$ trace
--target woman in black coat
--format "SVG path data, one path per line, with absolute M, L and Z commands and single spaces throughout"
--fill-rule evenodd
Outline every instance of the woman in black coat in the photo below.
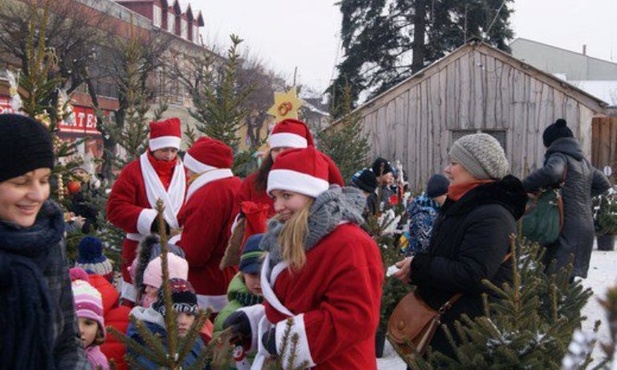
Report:
M 510 236 L 516 233 L 516 222 L 524 212 L 527 196 L 519 179 L 508 174 L 509 166 L 503 150 L 497 140 L 487 134 L 473 134 L 461 138 L 454 143 L 449 153 L 450 163 L 444 171 L 451 181 L 446 200 L 435 223 L 428 252 L 407 258 L 397 264 L 401 269 L 395 276 L 416 286 L 419 294 L 431 307 L 438 309 L 455 294 L 462 293 L 461 297 L 442 317 L 442 323 L 447 325 L 457 340 L 453 323 L 466 313 L 472 319 L 483 314 L 482 293 L 491 291 L 482 284 L 482 280 L 486 279 L 499 286 L 505 282 L 512 282 L 511 261 L 507 259 L 510 245 Z M 432 348 L 454 358 L 454 353 L 442 330 L 438 330 L 430 343 Z
M 569 264 L 574 255 L 574 266 L 571 276 L 576 277 L 586 278 L 593 247 L 594 231 L 591 197 L 602 193 L 610 188 L 610 181 L 585 158 L 583 152 L 564 119 L 559 119 L 554 123 L 548 126 L 543 133 L 543 143 L 547 149 L 543 166 L 530 174 L 523 181 L 526 191 L 531 193 L 536 192 L 543 188 L 550 188 L 559 187 L 563 181 L 562 194 L 564 209 L 564 222 L 558 240 L 547 246 L 544 261 L 547 266 L 551 268 L 549 272 L 561 269 Z

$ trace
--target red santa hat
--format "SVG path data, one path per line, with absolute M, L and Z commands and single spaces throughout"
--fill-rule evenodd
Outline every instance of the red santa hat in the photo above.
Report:
M 149 148 L 152 152 L 159 149 L 170 148 L 180 149 L 181 139 L 182 134 L 181 131 L 181 121 L 177 118 L 171 118 L 166 120 L 157 122 L 150 122 L 149 126 L 150 128 Z
M 276 124 L 269 137 L 268 142 L 270 148 L 288 147 L 289 148 L 305 148 L 310 146 L 314 146 L 313 138 L 308 127 L 304 122 L 294 119 L 286 119 Z
M 233 161 L 233 152 L 231 148 L 225 144 L 217 140 L 206 137 L 200 137 L 191 147 L 185 155 L 183 160 L 185 167 L 194 173 L 198 174 L 215 169 L 224 169 L 231 168 Z
M 320 152 L 313 147 L 309 147 L 304 149 L 295 149 L 285 151 L 278 156 L 271 169 L 268 176 L 267 191 L 269 193 L 273 190 L 285 190 L 295 192 L 316 198 L 320 194 L 329 188 L 329 165 Z

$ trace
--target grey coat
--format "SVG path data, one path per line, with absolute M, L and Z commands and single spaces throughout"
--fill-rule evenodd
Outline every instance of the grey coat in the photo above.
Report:
M 526 192 L 535 192 L 542 188 L 557 187 L 561 183 L 565 172 L 565 183 L 562 190 L 564 209 L 564 221 L 561 233 L 557 241 L 547 247 L 545 262 L 555 261 L 555 268 L 559 269 L 567 265 L 570 261 L 571 255 L 574 255 L 574 268 L 572 272 L 572 277 L 579 276 L 586 279 L 593 245 L 594 231 L 591 197 L 602 193 L 609 189 L 610 181 L 586 159 L 576 139 L 570 138 L 561 138 L 554 141 L 547 149 L 544 165 L 529 175 L 523 182 Z

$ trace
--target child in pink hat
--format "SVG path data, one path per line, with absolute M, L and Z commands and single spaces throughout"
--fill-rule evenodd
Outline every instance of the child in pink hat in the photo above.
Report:
M 103 312 L 102 298 L 100 292 L 89 283 L 87 274 L 83 269 L 75 268 L 71 270 L 72 284 L 72 288 L 76 313 L 82 343 L 86 352 L 87 357 L 93 369 L 98 369 L 109 370 L 109 365 L 108 360 L 101 350 L 100 345 L 104 343 L 106 333 Z

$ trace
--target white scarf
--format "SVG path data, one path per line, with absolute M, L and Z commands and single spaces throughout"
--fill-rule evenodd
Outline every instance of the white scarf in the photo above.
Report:
M 217 169 L 205 172 L 199 175 L 189 186 L 186 199 L 187 203 L 196 190 L 211 182 L 226 178 L 233 177 L 233 172 L 228 167 L 223 169 Z
M 184 169 L 181 161 L 178 157 L 171 182 L 167 191 L 164 188 L 157 173 L 151 164 L 146 153 L 140 155 L 140 161 L 141 169 L 144 180 L 148 202 L 153 209 L 156 209 L 156 203 L 158 199 L 162 199 L 164 203 L 164 210 L 163 214 L 165 219 L 172 229 L 179 229 L 179 224 L 177 218 L 178 213 L 183 204 L 186 191 L 186 178 Z

